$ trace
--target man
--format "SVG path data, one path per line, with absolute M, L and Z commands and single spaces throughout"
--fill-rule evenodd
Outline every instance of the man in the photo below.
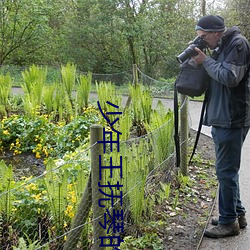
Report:
M 204 118 L 204 125 L 212 126 L 212 136 L 215 144 L 216 160 L 216 172 L 219 183 L 219 218 L 212 220 L 213 227 L 205 231 L 206 237 L 218 238 L 235 235 L 239 235 L 239 228 L 245 228 L 247 224 L 245 216 L 246 211 L 241 202 L 239 188 L 239 174 L 242 146 L 249 129 L 250 123 L 250 79 L 249 75 L 250 53 L 250 47 L 248 42 L 237 27 L 233 27 L 227 30 L 225 29 L 224 20 L 221 16 L 208 15 L 201 18 L 198 22 L 195 28 L 197 35 L 204 39 L 208 46 L 213 52 L 211 57 L 207 56 L 197 48 L 198 55 L 192 58 L 199 64 L 203 64 L 204 67 L 211 79 L 208 89 L 208 98 L 205 117 Z

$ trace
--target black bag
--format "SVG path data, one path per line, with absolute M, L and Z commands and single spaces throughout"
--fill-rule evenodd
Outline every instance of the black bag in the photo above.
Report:
M 207 82 L 209 78 L 207 73 L 204 68 L 203 65 L 199 65 L 191 58 L 181 64 L 180 69 L 181 67 L 180 73 L 177 78 L 175 83 L 177 92 L 186 95 L 193 97 L 196 96 L 201 96 L 205 91 L 207 87 Z

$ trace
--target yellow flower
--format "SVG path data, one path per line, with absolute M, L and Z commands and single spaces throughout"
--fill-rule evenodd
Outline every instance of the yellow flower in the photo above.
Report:
M 26 186 L 26 189 L 29 191 L 33 191 L 37 190 L 37 185 L 33 183 L 30 183 L 30 184 Z
M 17 211 L 17 208 L 13 207 L 12 209 L 12 213 L 13 212 Z
M 41 199 L 41 193 L 38 194 L 34 195 L 31 196 L 37 201 L 40 201 Z
M 5 135 L 9 135 L 10 134 L 8 130 L 4 130 L 3 133 Z
M 65 215 L 70 216 L 68 217 L 72 218 L 74 217 L 73 206 L 72 205 L 68 205 L 66 209 L 66 211 L 64 211 Z
M 46 157 L 48 157 L 48 155 L 49 155 L 46 147 L 43 147 L 43 150 L 42 150 Z
M 71 198 L 72 203 L 76 203 L 76 196 L 74 194 Z
M 41 158 L 41 156 L 39 152 L 36 152 L 36 158 L 39 158 L 37 159 Z

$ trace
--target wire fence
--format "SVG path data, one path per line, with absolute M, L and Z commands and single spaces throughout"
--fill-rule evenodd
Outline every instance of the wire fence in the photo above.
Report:
M 111 151 L 110 147 L 103 155 L 104 148 L 96 150 L 101 141 L 104 145 L 105 133 L 101 128 L 101 132 L 94 132 L 93 136 L 100 133 L 88 149 L 80 149 L 74 153 L 74 159 L 67 158 L 55 161 L 50 158 L 43 167 L 44 172 L 40 175 L 19 179 L 20 186 L 12 188 L 16 180 L 12 169 L 2 161 L 0 168 L 1 187 L 0 202 L 1 213 L 0 218 L 0 249 L 98 249 L 102 247 L 108 249 L 121 249 L 120 246 L 126 236 L 136 236 L 141 233 L 140 224 L 154 215 L 154 204 L 162 196 L 162 184 L 170 184 L 176 169 L 175 168 L 174 136 L 173 115 L 168 121 L 153 131 L 142 136 L 119 142 L 117 137 L 116 144 Z M 159 82 L 147 76 L 140 71 L 142 82 L 147 85 L 159 84 Z M 96 80 L 105 81 L 101 75 L 96 75 Z M 186 108 L 187 98 L 179 109 Z M 114 143 L 109 138 L 109 147 Z M 98 170 L 92 169 L 98 165 Z M 184 138 L 182 145 L 186 143 Z
M 150 89 L 154 95 L 163 96 L 172 96 L 174 88 L 174 79 L 169 79 L 167 80 L 162 78 L 157 80 L 145 74 L 140 68 L 136 67 L 138 74 L 138 81 L 145 86 L 150 88 Z M 130 83 L 134 83 L 134 73 L 132 69 L 130 69 L 125 71 L 109 74 L 92 73 L 92 84 L 95 84 L 97 82 L 111 82 L 119 86 L 123 85 L 127 86 Z M 28 70 L 28 67 L 23 66 L 23 67 L 3 65 L 0 70 L 0 74 L 5 74 L 9 72 L 13 78 L 15 82 L 13 83 L 18 87 L 23 80 L 22 75 L 22 71 Z M 48 83 L 59 82 L 61 78 L 60 73 L 60 68 L 51 66 L 47 70 L 47 79 Z M 77 71 L 78 74 L 88 74 L 88 72 Z M 46 66 L 41 65 L 44 69 Z

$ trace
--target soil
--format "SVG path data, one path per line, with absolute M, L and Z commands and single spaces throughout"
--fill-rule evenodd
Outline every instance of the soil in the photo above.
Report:
M 24 153 L 17 155 L 14 156 L 12 152 L 8 152 L 1 156 L 0 155 L 0 160 L 4 160 L 5 164 L 8 165 L 12 165 L 15 178 L 15 180 L 19 180 L 21 176 L 22 178 L 23 176 L 27 177 L 34 176 L 38 176 L 44 173 L 45 169 L 45 166 L 43 162 L 43 159 L 40 159 L 36 158 L 34 154 L 30 153 Z
M 214 206 L 217 192 L 217 181 L 215 173 L 214 162 L 215 162 L 214 145 L 212 139 L 205 135 L 201 134 L 197 148 L 196 155 L 194 163 L 189 166 L 188 175 L 192 182 L 184 188 L 179 187 L 179 200 L 176 209 L 173 209 L 171 202 L 165 204 L 165 207 L 167 215 L 167 227 L 163 228 L 159 230 L 159 235 L 162 235 L 164 250 L 193 250 L 198 249 L 202 241 L 204 231 Z M 195 138 L 195 132 L 191 130 L 191 138 Z M 193 140 L 191 140 L 190 146 L 193 147 Z M 172 199 L 175 199 L 176 195 L 172 195 Z

